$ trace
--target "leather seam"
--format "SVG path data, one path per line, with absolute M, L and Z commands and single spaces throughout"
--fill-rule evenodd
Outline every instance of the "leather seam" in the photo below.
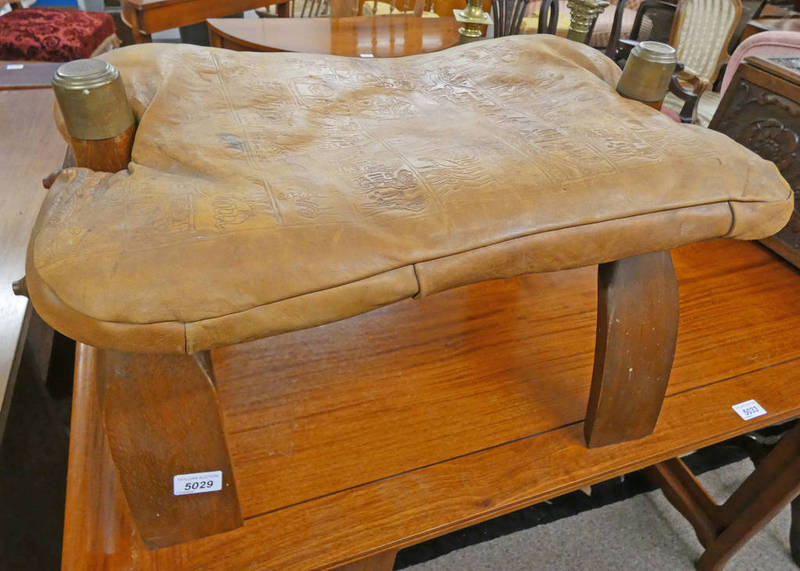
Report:
M 267 302 L 244 309 L 224 314 L 201 318 L 193 321 L 169 320 L 141 322 L 115 321 L 97 318 L 87 314 L 66 303 L 39 275 L 42 282 L 56 299 L 67 308 L 95 322 L 126 326 L 143 327 L 157 325 L 179 324 L 183 326 L 185 343 L 189 343 L 185 332 L 187 326 L 245 313 L 267 306 L 286 301 L 331 290 L 360 282 L 409 267 L 414 274 L 418 289 L 417 295 L 421 288 L 417 269 L 417 265 L 471 252 L 475 252 L 483 249 L 519 239 L 554 232 L 598 224 L 604 224 L 639 216 L 645 216 L 667 212 L 673 212 L 705 206 L 722 204 L 721 200 L 670 209 L 653 211 L 609 219 L 564 226 L 548 230 L 528 233 L 503 239 L 476 247 L 422 260 L 388 269 L 380 272 L 324 288 L 306 292 Z M 734 201 L 728 200 L 723 202 L 733 211 L 731 202 L 771 204 L 779 201 L 740 200 Z M 716 237 L 725 238 L 730 234 L 730 232 Z M 708 239 L 712 239 L 716 236 L 709 236 Z
M 734 229 L 736 221 L 735 209 L 733 207 L 732 201 L 728 200 L 727 204 L 731 214 L 731 222 L 728 231 L 721 237 L 726 238 L 731 235 Z

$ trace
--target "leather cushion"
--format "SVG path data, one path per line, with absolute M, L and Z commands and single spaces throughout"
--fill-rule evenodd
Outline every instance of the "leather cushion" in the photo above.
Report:
M 132 351 L 196 351 L 316 325 L 354 315 L 397 301 L 481 280 L 599 263 L 715 237 L 762 238 L 784 226 L 792 209 L 791 190 L 772 165 L 719 133 L 678 124 L 647 106 L 618 97 L 614 89 L 620 70 L 600 52 L 573 42 L 545 35 L 511 37 L 473 43 L 434 54 L 379 60 L 288 54 L 254 54 L 188 46 L 145 45 L 122 49 L 103 56 L 120 68 L 139 123 L 129 170 L 113 174 L 70 168 L 59 176 L 45 200 L 30 243 L 27 270 L 29 291 L 37 311 L 66 335 L 94 345 Z

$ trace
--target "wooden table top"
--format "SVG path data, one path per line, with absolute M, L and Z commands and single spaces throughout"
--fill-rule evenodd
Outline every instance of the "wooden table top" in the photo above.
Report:
M 18 62 L 8 61 L 4 61 L 0 63 L 0 90 L 21 89 L 36 89 L 45 88 L 49 89 L 51 86 L 51 80 L 56 70 L 63 63 L 37 62 L 28 62 L 22 61 Z
M 135 42 L 149 41 L 149 35 L 155 32 L 177 27 L 190 25 L 202 22 L 207 18 L 221 18 L 242 12 L 274 4 L 279 4 L 279 14 L 288 15 L 288 0 L 121 0 L 121 7 L 122 19 L 131 29 Z
M 14 296 L 10 284 L 24 275 L 27 244 L 34 221 L 46 192 L 41 183 L 42 179 L 61 165 L 66 145 L 57 131 L 52 111 L 53 95 L 51 90 L 37 89 L 33 90 L 0 90 L 0 170 L 3 174 L 3 183 L 0 187 L 0 436 L 3 427 L 22 344 L 27 325 L 29 305 L 27 298 Z
M 764 31 L 800 31 L 800 17 L 792 17 L 790 18 L 763 18 L 752 20 L 748 23 L 748 26 L 754 28 Z
M 659 422 L 653 435 L 623 444 L 587 449 L 581 433 L 591 377 L 596 318 L 596 268 L 588 268 L 485 282 L 390 306 L 343 321 L 214 351 L 214 369 L 245 525 L 233 531 L 158 550 L 146 551 L 134 530 L 108 450 L 94 390 L 93 348 L 80 346 L 74 393 L 63 558 L 64 569 L 322 569 L 428 539 L 800 414 L 800 273 L 760 245 L 732 240 L 693 244 L 673 252 L 680 289 L 681 314 L 675 363 Z M 744 422 L 730 407 L 750 399 L 758 400 L 768 414 Z M 614 528 L 597 529 L 598 538 L 613 538 Z M 571 551 L 592 548 L 575 542 Z
M 223 39 L 222 47 L 260 51 L 278 51 L 328 54 L 359 57 L 367 54 L 377 57 L 392 57 L 437 51 L 456 45 L 459 39 L 457 31 L 460 25 L 452 18 L 423 18 L 411 16 L 372 16 L 336 18 L 280 18 L 255 20 L 233 19 L 207 19 L 213 45 L 215 35 Z

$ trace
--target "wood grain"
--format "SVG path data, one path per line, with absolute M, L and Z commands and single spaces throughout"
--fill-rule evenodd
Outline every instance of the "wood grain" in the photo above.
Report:
M 58 133 L 52 116 L 53 94 L 48 90 L 26 90 L 6 91 L 0 90 L 0 170 L 3 174 L 3 183 L 0 187 L 0 438 L 2 434 L 27 326 L 30 308 L 27 298 L 14 295 L 10 285 L 25 274 L 25 256 L 32 226 L 46 192 L 40 182 L 62 161 L 66 144 Z
M 135 519 L 138 532 L 147 548 L 157 548 L 233 529 L 242 525 L 234 478 L 213 386 L 207 372 L 189 355 L 132 354 L 100 350 L 94 364 L 103 411 L 103 417 L 112 457 L 120 475 L 127 502 Z M 222 471 L 222 490 L 212 492 L 186 495 L 173 495 L 173 477 L 178 475 Z
M 584 419 L 591 375 L 596 321 L 596 270 L 590 268 L 476 285 L 375 311 L 366 316 L 214 352 L 219 389 L 235 464 L 245 516 L 266 512 L 320 494 L 330 493 L 351 483 L 375 480 L 430 462 L 434 462 Z M 681 312 L 678 347 L 667 393 L 689 390 L 701 380 L 714 382 L 800 356 L 800 292 L 796 291 L 797 272 L 761 248 L 731 241 L 682 248 L 674 255 L 680 258 Z M 362 429 L 364 415 L 381 414 L 388 420 L 378 436 Z M 322 480 L 312 467 L 324 456 L 338 467 Z M 424 407 L 418 406 L 419 393 L 443 395 Z M 371 463 L 364 464 L 361 450 L 370 450 Z M 418 430 L 438 422 L 436 432 Z M 336 419 L 320 425 L 316 418 Z
M 51 85 L 51 80 L 56 70 L 62 63 L 38 62 L 32 62 L 22 61 L 18 62 L 10 61 L 2 61 L 0 64 L 0 90 L 31 89 L 50 89 Z M 18 65 L 23 65 L 22 69 L 14 69 Z
M 357 57 L 363 54 L 370 54 L 376 57 L 393 57 L 438 51 L 456 45 L 459 39 L 458 30 L 459 24 L 452 18 L 420 18 L 413 16 L 394 15 L 390 16 L 370 16 L 335 18 L 279 18 L 255 20 L 231 19 L 209 19 L 208 24 L 212 45 L 232 49 L 250 51 L 280 51 L 327 54 Z
M 241 529 L 157 551 L 146 551 L 133 529 L 118 483 L 104 471 L 108 452 L 98 433 L 90 348 L 80 348 L 72 439 L 63 565 L 70 569 L 133 565 L 140 569 L 327 568 L 347 564 L 454 530 L 698 448 L 800 414 L 800 345 L 798 272 L 757 245 L 729 240 L 684 247 L 672 253 L 681 289 L 681 318 L 675 364 L 662 413 L 653 436 L 596 450 L 584 447 L 582 422 L 589 391 L 595 321 L 596 272 L 586 269 L 477 284 L 416 301 L 398 304 L 353 319 L 214 352 L 215 373 L 245 521 Z M 744 423 L 729 407 L 753 397 L 769 414 Z
M 123 19 L 131 28 L 135 41 L 140 42 L 148 42 L 152 33 L 172 28 L 194 24 L 201 22 L 208 18 L 221 18 L 242 12 L 276 4 L 284 6 L 288 3 L 284 0 L 227 0 L 223 1 L 215 0 L 121 0 L 121 8 Z
M 591 388 L 585 423 L 585 438 L 588 446 L 603 446 L 641 437 L 651 433 L 657 421 L 672 366 L 677 338 L 679 311 L 678 286 L 669 252 L 654 252 L 599 265 L 598 272 L 597 336 Z
M 77 166 L 89 168 L 96 171 L 115 172 L 126 169 L 130 160 L 136 126 L 134 123 L 120 134 L 112 138 L 97 140 L 84 140 L 70 137 L 69 142 Z

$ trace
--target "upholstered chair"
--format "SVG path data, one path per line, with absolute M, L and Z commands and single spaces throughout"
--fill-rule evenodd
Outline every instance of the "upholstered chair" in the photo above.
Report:
M 0 17 L 0 60 L 25 60 L 58 62 L 90 57 L 104 52 L 118 45 L 113 19 L 109 13 L 40 8 L 18 8 Z
M 665 98 L 664 105 L 679 114 L 683 122 L 697 122 L 697 99 L 711 88 L 723 63 L 728 59 L 727 47 L 741 15 L 741 0 L 685 0 L 679 4 L 672 30 L 670 42 L 677 50 L 678 61 L 686 67 L 678 75 L 674 91 Z M 708 118 L 700 118 L 700 124 L 707 123 Z

